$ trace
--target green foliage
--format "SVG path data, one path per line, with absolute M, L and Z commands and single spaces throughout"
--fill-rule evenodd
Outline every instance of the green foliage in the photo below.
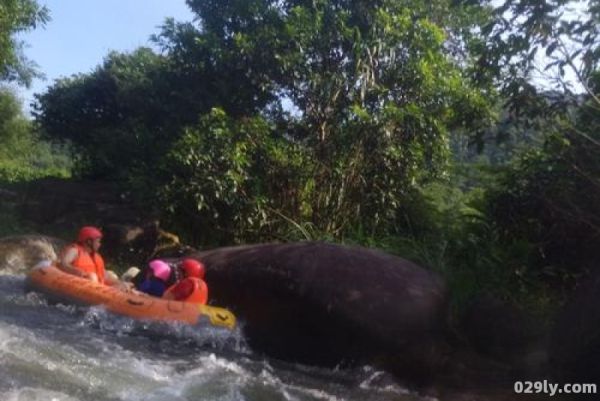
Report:
M 579 276 L 596 267 L 596 262 L 599 256 L 600 214 L 597 209 L 600 199 L 600 140 L 594 127 L 598 120 L 598 114 L 595 115 L 595 124 L 586 118 L 586 111 L 580 117 L 580 121 L 573 124 L 564 121 L 556 123 L 557 131 L 547 137 L 543 148 L 527 152 L 517 160 L 513 168 L 505 173 L 501 186 L 492 196 L 492 214 L 502 229 L 502 237 L 522 237 L 535 245 L 532 261 L 528 267 L 529 274 L 536 280 L 541 280 L 554 287 L 567 289 L 575 285 Z
M 162 189 L 161 203 L 167 205 L 172 217 L 184 227 L 187 234 L 196 234 L 195 241 L 203 243 L 224 244 L 268 236 L 273 230 L 273 217 L 282 214 L 273 207 L 292 207 L 287 203 L 296 201 L 287 192 L 297 186 L 289 182 L 289 172 L 294 169 L 300 170 L 301 165 L 293 166 L 300 161 L 293 146 L 275 136 L 272 127 L 264 118 L 258 117 L 238 121 L 226 115 L 223 110 L 214 109 L 194 126 L 187 129 L 181 139 L 175 144 L 165 160 L 164 171 L 169 180 Z
M 42 141 L 34 131 L 31 122 L 24 117 L 21 110 L 20 102 L 10 90 L 0 88 L 0 181 L 9 182 L 28 180 L 45 176 L 68 176 L 70 171 L 70 163 L 68 153 L 64 148 Z
M 438 273 L 444 278 L 451 295 L 451 306 L 454 314 L 459 314 L 473 297 L 481 293 L 489 294 L 516 302 L 541 315 L 547 317 L 553 307 L 565 298 L 556 294 L 556 289 L 549 289 L 544 282 L 538 281 L 528 271 L 534 260 L 536 246 L 525 238 L 506 238 L 488 210 L 488 192 L 490 188 L 476 187 L 464 191 L 457 188 L 454 183 L 462 180 L 459 173 L 452 175 L 450 180 L 444 182 L 440 181 L 423 187 L 411 194 L 411 199 L 403 208 L 404 224 L 393 234 L 374 236 L 360 228 L 348 233 L 343 242 L 378 248 L 413 261 Z
M 465 192 L 449 184 L 432 184 L 420 190 L 406 211 L 407 221 L 411 230 L 398 237 L 398 246 L 405 251 L 407 255 L 413 254 L 415 259 L 441 273 L 447 280 L 450 288 L 454 293 L 456 303 L 461 303 L 479 291 L 495 293 L 504 293 L 510 286 L 510 280 L 516 269 L 525 260 L 514 259 L 507 254 L 508 249 L 504 249 L 497 244 L 497 233 L 493 224 L 488 220 L 484 210 L 485 204 L 483 200 L 484 191 L 479 187 Z
M 283 202 L 272 208 L 291 221 L 307 222 L 319 231 L 339 238 L 349 228 L 362 223 L 369 232 L 385 232 L 411 187 L 446 173 L 449 129 L 488 119 L 490 111 L 488 100 L 461 71 L 457 58 L 446 49 L 446 24 L 454 42 L 481 18 L 469 19 L 466 10 L 476 8 L 442 0 L 428 7 L 417 1 L 342 2 L 322 0 L 309 4 L 302 2 L 250 1 L 188 2 L 199 18 L 201 28 L 168 20 L 155 40 L 167 53 L 161 57 L 144 48 L 128 55 L 112 53 L 95 72 L 59 81 L 37 100 L 36 117 L 47 136 L 70 140 L 79 152 L 79 169 L 82 174 L 128 180 L 141 189 L 151 178 L 162 156 L 194 126 L 197 118 L 217 106 L 238 124 L 261 119 L 273 127 L 274 150 L 293 149 L 291 162 L 273 162 L 260 171 L 261 198 Z M 222 198 L 230 186 L 218 187 L 198 187 L 196 197 Z M 283 188 L 270 184 L 270 178 L 280 176 Z M 228 176 L 227 167 L 213 174 Z M 441 11 L 450 6 L 452 14 Z
M 195 244 L 212 245 L 274 240 L 325 239 L 381 247 L 436 269 L 446 278 L 458 304 L 480 290 L 523 301 L 536 300 L 546 304 L 549 296 L 566 289 L 597 260 L 600 219 L 595 208 L 600 202 L 598 63 L 597 2 L 588 1 L 589 11 L 578 21 L 568 21 L 562 13 L 570 1 L 507 0 L 502 4 L 469 1 L 363 0 L 188 0 L 198 23 L 178 23 L 168 19 L 154 40 L 164 53 L 141 48 L 129 54 L 111 53 L 95 71 L 58 81 L 38 99 L 35 115 L 45 137 L 67 141 L 74 146 L 78 173 L 98 178 L 122 180 L 138 198 L 168 215 L 171 226 Z M 530 78 L 537 52 L 544 49 L 560 79 L 566 67 L 573 69 L 588 95 L 573 97 L 565 80 L 557 79 L 558 91 L 541 93 Z M 8 132 L 28 131 L 27 124 L 17 118 Z
M 15 81 L 27 85 L 31 84 L 31 79 L 36 75 L 33 64 L 24 57 L 22 51 L 23 44 L 16 39 L 15 35 L 21 32 L 34 28 L 38 25 L 44 25 L 49 19 L 48 9 L 44 6 L 40 6 L 36 0 L 3 0 L 0 4 L 0 80 Z
M 600 56 L 600 33 L 597 28 L 600 15 L 600 8 L 597 0 L 578 1 L 572 0 L 554 0 L 550 1 L 528 0 L 504 0 L 494 9 L 493 17 L 481 28 L 485 38 L 478 50 L 479 56 L 478 62 L 480 75 L 497 80 L 497 84 L 509 101 L 512 110 L 517 113 L 527 109 L 528 96 L 531 86 L 540 82 L 532 82 L 534 77 L 542 73 L 547 85 L 561 92 L 558 101 L 563 104 L 572 104 L 578 101 L 578 93 L 581 87 L 589 95 L 595 96 L 598 104 L 598 93 L 589 84 L 591 77 L 597 69 Z
M 59 80 L 43 94 L 37 96 L 34 114 L 46 137 L 72 144 L 78 153 L 78 174 L 93 177 L 103 177 L 122 178 L 141 164 L 152 166 L 166 150 L 170 141 L 171 124 L 177 125 L 176 120 L 180 114 L 174 113 L 163 88 L 162 76 L 165 59 L 146 48 L 141 48 L 130 54 L 110 53 L 102 64 L 92 74 L 82 74 Z
M 216 50 L 211 47 L 196 49 L 199 42 L 192 40 L 184 43 L 191 48 L 180 49 L 177 44 L 169 57 L 159 55 L 147 48 L 140 48 L 128 54 L 112 52 L 105 59 L 103 64 L 90 74 L 81 74 L 57 81 L 47 92 L 37 97 L 34 114 L 45 135 L 55 140 L 67 141 L 73 145 L 78 152 L 78 174 L 90 177 L 123 180 L 128 180 L 131 175 L 152 174 L 154 167 L 182 133 L 185 126 L 194 124 L 200 115 L 206 113 L 215 105 L 226 103 L 233 93 L 240 93 L 244 83 L 239 81 L 229 88 L 230 93 L 223 93 L 223 88 L 216 88 L 226 82 L 233 83 L 229 78 L 214 76 L 227 68 L 207 66 L 204 61 L 213 57 Z M 177 34 L 186 35 L 184 28 L 179 29 L 167 22 L 163 35 L 169 35 L 169 29 L 176 30 Z M 176 51 L 184 51 L 185 55 L 179 55 Z
M 457 20 L 462 19 L 462 28 L 472 23 L 455 3 L 441 1 L 428 8 L 420 2 L 402 2 L 380 1 L 368 4 L 360 1 L 344 3 L 322 0 L 310 4 L 300 1 L 203 2 L 189 1 L 190 7 L 199 14 L 204 31 L 197 33 L 199 48 L 209 41 L 220 44 L 221 51 L 216 59 L 224 63 L 224 69 L 232 68 L 227 62 L 244 63 L 244 79 L 261 85 L 256 95 L 272 89 L 271 99 L 286 99 L 297 112 L 297 118 L 285 117 L 289 138 L 303 146 L 313 163 L 306 163 L 308 179 L 303 186 L 303 202 L 311 213 L 299 221 L 309 220 L 317 229 L 339 237 L 348 228 L 360 223 L 366 225 L 370 231 L 384 231 L 410 187 L 444 172 L 448 151 L 448 128 L 461 125 L 467 120 L 485 119 L 489 111 L 486 99 L 466 79 L 445 49 L 444 23 L 454 28 Z M 180 47 L 191 32 L 180 25 L 180 32 L 170 28 L 163 36 L 179 58 L 183 54 Z M 457 11 L 450 19 L 440 10 L 454 5 Z M 438 11 L 435 22 L 429 17 L 434 9 Z

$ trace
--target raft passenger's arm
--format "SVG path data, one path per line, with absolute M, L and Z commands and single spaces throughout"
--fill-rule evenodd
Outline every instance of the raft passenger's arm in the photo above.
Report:
M 57 265 L 58 268 L 67 273 L 84 278 L 93 279 L 91 275 L 85 272 L 80 270 L 76 267 L 71 264 L 76 259 L 78 255 L 78 250 L 74 247 L 72 247 L 66 251 L 60 259 Z M 97 276 L 96 279 L 97 282 Z

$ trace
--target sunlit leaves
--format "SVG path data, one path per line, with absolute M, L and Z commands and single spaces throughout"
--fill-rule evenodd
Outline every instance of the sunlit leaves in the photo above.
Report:
M 187 129 L 165 159 L 164 167 L 171 175 L 171 179 L 161 190 L 163 203 L 170 205 L 171 215 L 180 221 L 197 222 L 212 232 L 211 236 L 203 239 L 213 243 L 226 242 L 254 232 L 259 232 L 269 226 L 268 215 L 272 215 L 270 194 L 275 188 L 268 189 L 280 183 L 270 181 L 269 177 L 285 177 L 285 172 L 278 172 L 276 167 L 294 164 L 294 154 L 288 154 L 284 143 L 272 139 L 273 127 L 261 117 L 252 118 L 236 121 L 220 109 L 214 109 L 203 117 L 198 124 Z
M 35 65 L 25 58 L 22 52 L 23 43 L 18 40 L 15 36 L 17 33 L 36 28 L 39 25 L 44 25 L 49 19 L 49 14 L 48 9 L 44 6 L 40 6 L 36 0 L 3 0 L 0 4 L 0 80 L 16 81 L 22 84 L 29 85 L 33 77 L 37 74 L 35 71 Z
M 292 208 L 284 211 L 293 219 L 309 219 L 323 230 L 339 235 L 347 227 L 362 222 L 372 228 L 384 228 L 404 196 L 420 181 L 443 173 L 448 154 L 448 129 L 486 118 L 489 112 L 485 99 L 462 72 L 455 54 L 448 54 L 447 45 L 479 22 L 479 16 L 470 20 L 466 8 L 475 16 L 476 6 L 439 1 L 429 4 L 416 1 L 351 1 L 323 0 L 311 1 L 228 0 L 224 1 L 188 1 L 198 18 L 198 29 L 185 24 L 167 23 L 159 39 L 184 71 L 207 77 L 217 86 L 210 93 L 228 93 L 218 103 L 229 118 L 247 120 L 255 112 L 267 111 L 265 106 L 285 102 L 277 117 L 278 130 L 272 134 L 279 140 L 268 160 L 289 147 L 300 150 L 301 163 L 275 163 L 283 169 L 286 183 L 281 189 L 295 197 Z M 271 185 L 263 183 L 275 172 L 263 169 L 261 180 L 256 181 L 267 197 L 276 198 Z M 243 175 L 226 167 L 219 174 L 229 183 L 243 181 Z M 201 206 L 211 190 L 223 200 L 222 190 L 239 193 L 227 186 L 203 190 Z M 226 157 L 233 162 L 249 150 L 237 144 Z M 295 113 L 285 113 L 290 107 Z
M 65 150 L 42 141 L 34 130 L 33 124 L 24 116 L 18 99 L 10 90 L 0 87 L 0 181 L 21 181 L 50 175 L 59 176 L 67 176 L 70 172 L 71 163 L 68 159 L 69 154 Z

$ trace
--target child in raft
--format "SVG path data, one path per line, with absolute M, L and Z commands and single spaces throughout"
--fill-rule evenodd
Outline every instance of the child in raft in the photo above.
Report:
M 167 263 L 161 260 L 155 260 L 149 263 L 148 268 L 143 271 L 135 267 L 131 267 L 122 277 L 122 281 L 127 281 L 137 290 L 150 295 L 159 296 L 154 294 L 161 293 L 163 299 L 205 304 L 208 299 L 208 288 L 204 280 L 205 274 L 205 267 L 203 263 L 191 258 L 186 258 L 172 269 Z M 148 292 L 148 288 L 152 286 L 159 286 L 162 291 Z M 169 268 L 169 275 L 167 275 L 165 265 Z M 158 270 L 160 277 L 156 276 Z M 156 282 L 160 280 L 160 284 Z
M 143 293 L 157 297 L 162 297 L 167 288 L 167 283 L 171 274 L 171 267 L 164 261 L 156 259 L 149 262 L 145 277 L 143 279 L 136 287 L 137 290 Z

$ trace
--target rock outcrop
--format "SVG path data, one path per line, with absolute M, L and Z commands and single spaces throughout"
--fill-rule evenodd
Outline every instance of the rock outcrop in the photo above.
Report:
M 599 384 L 600 372 L 600 272 L 595 272 L 576 290 L 571 300 L 560 313 L 552 332 L 550 350 L 550 362 L 555 378 L 563 382 L 584 383 L 594 383 Z
M 302 242 L 287 244 L 269 244 L 222 248 L 193 254 L 207 265 L 207 277 L 212 301 L 232 309 L 242 321 L 244 333 L 252 348 L 273 357 L 310 364 L 331 365 L 358 362 L 377 363 L 409 379 L 424 380 L 440 361 L 439 342 L 445 328 L 447 302 L 444 285 L 439 277 L 407 260 L 378 251 L 360 247 L 349 247 L 317 242 Z
M 462 317 L 460 329 L 471 347 L 479 354 L 502 362 L 520 365 L 524 365 L 524 357 L 532 358 L 531 352 L 540 352 L 540 343 L 544 346 L 541 323 L 527 312 L 511 302 L 502 300 L 489 294 L 481 294 L 470 300 Z M 538 357 L 543 358 L 544 354 Z

